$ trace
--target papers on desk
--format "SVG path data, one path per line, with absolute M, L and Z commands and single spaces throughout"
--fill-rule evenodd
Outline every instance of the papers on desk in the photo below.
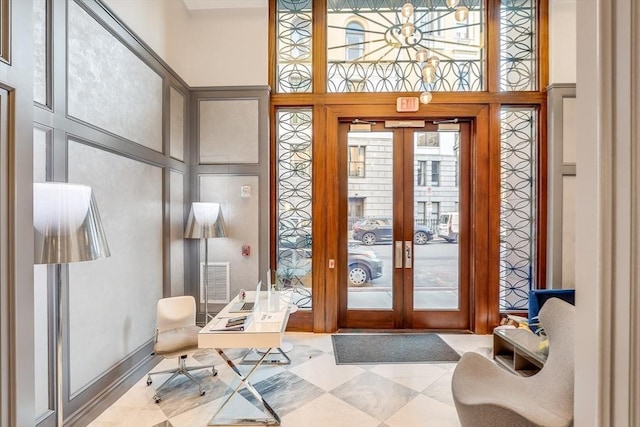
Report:
M 211 331 L 229 332 L 238 331 L 244 331 L 248 327 L 252 320 L 253 316 L 251 314 L 246 316 L 242 316 L 235 318 L 221 318 L 216 321 L 209 329 Z
M 258 312 L 254 314 L 255 320 L 257 322 L 283 322 L 286 312 L 287 311 L 278 311 L 274 312 Z

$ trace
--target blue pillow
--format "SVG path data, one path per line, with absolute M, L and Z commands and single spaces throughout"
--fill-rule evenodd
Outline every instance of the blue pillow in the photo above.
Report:
M 540 309 L 549 298 L 559 298 L 575 306 L 575 289 L 541 289 L 539 290 L 529 290 L 529 307 L 528 314 L 529 326 L 532 331 L 536 332 L 539 326 L 538 314 Z

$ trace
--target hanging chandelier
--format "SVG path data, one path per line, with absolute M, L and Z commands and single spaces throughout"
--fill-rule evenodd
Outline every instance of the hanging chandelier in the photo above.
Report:
M 436 80 L 436 74 L 440 60 L 438 56 L 424 47 L 420 47 L 419 42 L 422 37 L 416 37 L 416 27 L 414 17 L 415 8 L 412 3 L 408 2 L 402 6 L 401 11 L 402 22 L 398 25 L 395 25 L 390 28 L 388 33 L 391 39 L 387 41 L 397 47 L 410 46 L 416 48 L 415 61 L 421 64 L 421 78 L 425 85 L 430 85 Z M 467 20 L 469 13 L 469 9 L 465 6 L 459 5 L 460 0 L 446 0 L 447 7 L 453 11 L 454 18 L 457 22 L 461 23 Z M 427 105 L 432 99 L 432 95 L 430 91 L 426 90 L 419 95 L 420 102 Z

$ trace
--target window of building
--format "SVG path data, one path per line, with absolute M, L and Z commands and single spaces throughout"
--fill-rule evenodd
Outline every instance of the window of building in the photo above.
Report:
M 429 219 L 429 224 L 427 224 L 431 229 L 435 231 L 437 228 L 438 221 L 440 216 L 440 202 L 431 202 L 431 215 Z
M 428 185 L 427 180 L 427 161 L 418 161 L 417 178 L 417 186 L 426 186 Z
M 431 164 L 431 185 L 434 186 L 439 186 L 440 184 L 440 161 L 432 161 Z
M 417 135 L 417 146 L 430 147 L 439 147 L 440 145 L 439 136 L 439 132 L 424 132 Z
M 353 228 L 354 223 L 358 220 L 364 217 L 364 205 L 365 197 L 349 197 L 348 202 L 348 219 L 349 221 L 348 226 Z
M 348 159 L 348 165 L 349 177 L 365 177 L 365 162 L 366 146 L 349 146 Z
M 345 33 L 345 39 L 346 61 L 357 61 L 363 59 L 365 51 L 365 35 L 363 26 L 359 23 L 355 21 L 350 21 L 347 25 Z

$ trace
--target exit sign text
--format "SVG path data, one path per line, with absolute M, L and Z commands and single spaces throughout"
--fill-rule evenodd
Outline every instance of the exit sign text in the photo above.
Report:
M 415 112 L 419 110 L 419 97 L 398 97 L 397 99 L 396 108 L 397 112 Z

